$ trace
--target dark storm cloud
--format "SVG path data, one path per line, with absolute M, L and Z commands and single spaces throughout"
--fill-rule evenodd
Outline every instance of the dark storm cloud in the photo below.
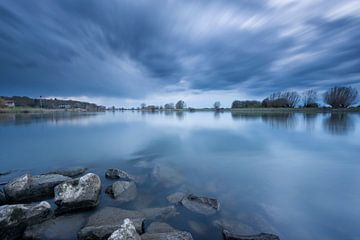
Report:
M 282 0 L 196 1 L 126 1 L 114 0 L 104 1 L 86 0 L 39 1 L 5 0 L 0 2 L 0 95 L 12 95 L 105 96 L 125 98 L 139 98 L 149 93 L 165 91 L 198 89 L 202 91 L 236 89 L 255 95 L 262 96 L 270 92 L 284 89 L 323 88 L 337 84 L 349 84 L 360 86 L 360 48 L 358 40 L 360 36 L 360 4 L 355 1 L 286 1 Z

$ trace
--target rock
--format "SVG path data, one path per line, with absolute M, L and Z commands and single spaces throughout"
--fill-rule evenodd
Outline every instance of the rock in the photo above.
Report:
M 189 210 L 200 214 L 206 215 L 210 215 L 214 214 L 218 211 L 220 210 L 220 204 L 216 199 L 204 197 L 199 197 L 191 194 L 186 197 L 182 199 L 181 204 Z
M 196 234 L 202 235 L 206 233 L 207 231 L 207 226 L 205 224 L 190 220 L 188 223 L 188 224 L 192 231 L 198 233 Z
M 4 172 L 0 172 L 0 176 L 2 176 L 10 174 L 12 171 L 2 171 Z
M 182 192 L 176 192 L 166 197 L 169 202 L 173 204 L 179 203 L 189 194 Z
M 0 191 L 0 206 L 6 204 L 7 202 L 7 200 L 5 194 L 1 188 Z
M 55 240 L 61 240 L 74 239 L 77 234 L 81 228 L 85 225 L 86 221 L 86 216 L 79 214 L 74 215 L 66 215 L 51 219 L 39 224 L 34 225 L 27 227 L 25 233 L 24 231 L 23 239 L 42 240 L 40 239 Z
M 48 174 L 59 174 L 65 176 L 72 177 L 76 177 L 86 172 L 87 170 L 87 168 L 83 167 L 69 167 L 71 168 L 57 169 L 47 173 Z
M 135 199 L 137 195 L 137 188 L 135 183 L 134 182 L 124 181 L 117 181 L 112 184 L 111 188 L 107 188 L 106 191 L 106 192 L 111 194 L 117 201 L 122 202 L 128 202 Z
M 151 174 L 151 178 L 154 182 L 162 184 L 163 187 L 169 188 L 177 186 L 183 183 L 184 182 L 184 178 L 176 169 L 163 165 L 155 165 L 153 169 Z
M 105 174 L 106 177 L 112 179 L 120 179 L 126 181 L 133 181 L 134 179 L 135 178 L 131 176 L 127 173 L 126 172 L 119 169 L 113 168 L 115 169 L 108 169 Z
M 279 240 L 281 239 L 277 236 L 272 234 L 265 233 L 261 233 L 256 235 L 240 235 L 234 234 L 226 230 L 223 231 L 223 232 L 225 240 Z
M 126 218 L 120 228 L 112 233 L 108 240 L 141 240 L 141 239 L 135 228 L 135 227 L 133 223 L 130 219 Z
M 141 236 L 141 240 L 191 240 L 193 239 L 191 234 L 189 232 L 179 231 L 172 231 L 174 232 L 160 233 L 146 233 L 142 235 Z
M 101 181 L 97 174 L 89 173 L 79 178 L 67 181 L 55 187 L 55 203 L 58 207 L 56 211 L 58 213 L 62 213 L 71 211 L 76 210 L 85 209 L 95 207 L 99 204 L 99 197 L 101 190 Z
M 50 197 L 54 195 L 54 187 L 59 184 L 72 178 L 56 174 L 41 175 L 31 176 L 30 174 L 26 174 L 18 178 L 17 178 L 5 185 L 4 190 L 8 200 L 11 202 L 27 202 L 31 200 L 36 200 L 41 198 Z
M 151 208 L 147 208 L 140 210 L 144 215 L 146 219 L 153 219 L 151 220 L 158 219 L 163 219 L 163 220 L 174 217 L 174 216 L 178 215 L 178 212 L 177 212 L 175 207 L 173 206 L 166 206 L 168 207 Z
M 50 204 L 44 201 L 37 204 L 22 204 L 8 205 L 4 205 L 0 207 L 0 239 L 4 240 L 17 239 L 21 237 L 26 227 L 42 222 L 48 219 L 52 216 L 52 212 Z
M 223 231 L 225 230 L 234 234 L 241 235 L 253 235 L 257 233 L 252 227 L 246 224 L 242 223 L 238 221 L 223 219 L 219 219 L 221 220 L 217 220 L 213 221 L 213 225 L 219 228 Z
M 146 233 L 163 233 L 172 232 L 176 230 L 168 224 L 167 223 L 159 222 L 152 222 L 148 227 L 147 226 Z
M 112 233 L 120 228 L 121 228 L 121 224 L 115 223 L 117 224 L 113 223 L 110 225 L 90 226 L 85 227 L 81 229 L 81 230 L 78 234 L 78 239 L 81 240 L 105 240 L 109 238 Z M 131 219 L 136 229 L 136 230 L 139 234 L 144 231 L 142 231 L 142 227 L 143 221 L 145 219 Z

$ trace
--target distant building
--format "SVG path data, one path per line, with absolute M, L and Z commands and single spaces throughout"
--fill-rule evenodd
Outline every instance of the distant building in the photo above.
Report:
M 15 107 L 15 102 L 11 100 L 5 100 L 4 103 L 5 106 L 8 107 Z

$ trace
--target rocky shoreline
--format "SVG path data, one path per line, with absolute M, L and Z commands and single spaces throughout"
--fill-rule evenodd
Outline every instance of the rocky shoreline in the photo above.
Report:
M 71 239 L 88 240 L 106 239 L 113 240 L 127 239 L 138 240 L 164 239 L 175 240 L 179 239 L 186 240 L 193 239 L 192 233 L 173 228 L 167 220 L 171 219 L 175 222 L 181 211 L 187 211 L 207 217 L 221 212 L 220 203 L 217 199 L 180 191 L 172 193 L 166 197 L 169 206 L 156 207 L 133 210 L 110 206 L 106 206 L 86 216 L 77 214 L 90 209 L 94 209 L 99 205 L 101 193 L 105 192 L 105 196 L 120 204 L 124 204 L 134 201 L 138 195 L 138 186 L 143 182 L 141 178 L 133 176 L 122 170 L 114 168 L 105 171 L 105 177 L 113 183 L 104 188 L 100 177 L 94 173 L 87 173 L 87 169 L 82 167 L 75 168 L 61 169 L 38 175 L 25 174 L 12 180 L 4 185 L 3 190 L 0 189 L 0 239 L 8 240 L 21 239 L 67 239 L 61 236 L 63 230 L 74 234 Z M 268 233 L 258 233 L 251 235 L 246 234 L 234 224 L 228 224 L 222 218 L 214 221 L 212 228 L 222 232 L 222 236 L 226 240 L 278 240 L 278 236 Z M 53 199 L 55 206 L 44 200 Z M 67 229 L 59 229 L 59 226 L 66 226 Z

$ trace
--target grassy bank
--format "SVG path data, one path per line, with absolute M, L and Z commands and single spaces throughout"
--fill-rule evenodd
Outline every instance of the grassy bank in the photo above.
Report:
M 15 107 L 13 108 L 0 108 L 0 114 L 3 113 L 42 113 L 63 112 L 85 112 L 85 110 L 79 109 L 49 109 L 39 108 L 21 107 Z

